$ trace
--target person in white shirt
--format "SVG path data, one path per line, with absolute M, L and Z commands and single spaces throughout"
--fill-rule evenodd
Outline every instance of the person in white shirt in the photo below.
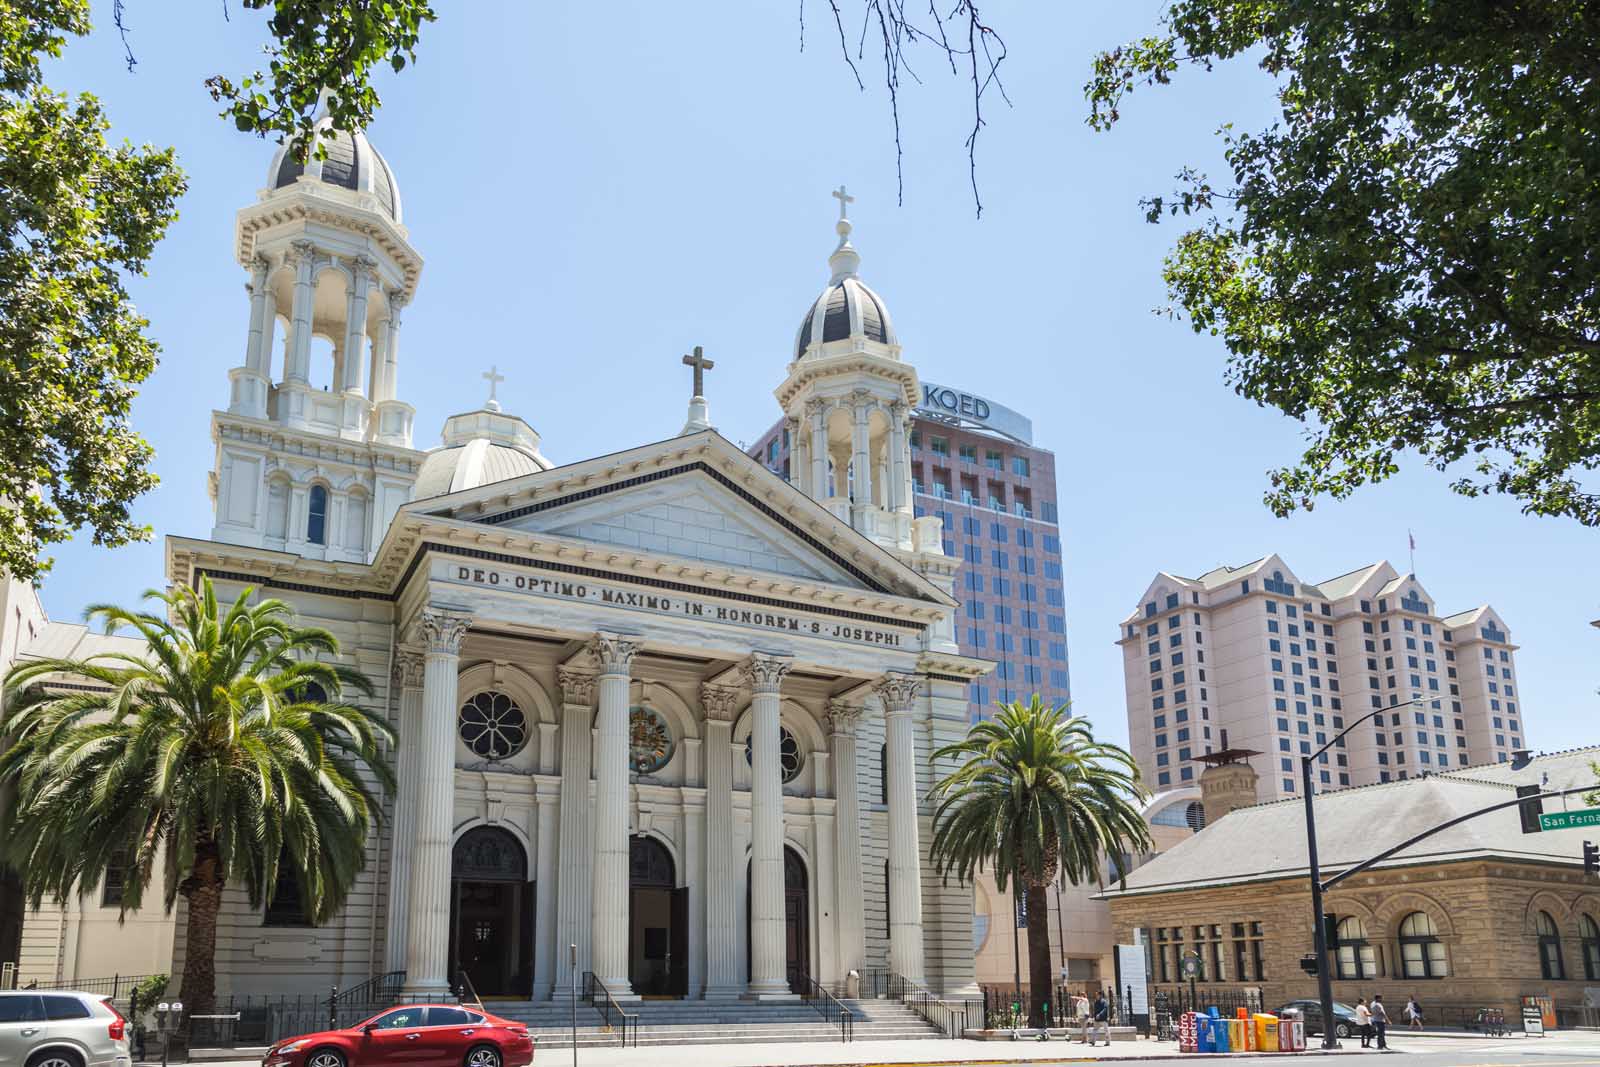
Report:
M 1358 1028 L 1363 1048 L 1370 1048 L 1373 1031 L 1372 1024 L 1372 1014 L 1363 997 L 1357 1000 L 1355 1011 Z

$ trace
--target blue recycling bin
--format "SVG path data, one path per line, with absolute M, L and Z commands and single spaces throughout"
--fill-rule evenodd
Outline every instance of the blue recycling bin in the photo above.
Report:
M 1211 1053 L 1217 1051 L 1215 1043 L 1215 1030 L 1214 1021 L 1209 1015 L 1197 1014 L 1195 1019 L 1196 1025 L 1196 1044 L 1197 1052 L 1204 1053 Z
M 1212 1034 L 1213 1050 L 1220 1053 L 1226 1053 L 1233 1051 L 1231 1047 L 1229 1027 L 1227 1021 L 1219 1018 L 1214 1013 L 1208 1029 Z M 1216 1009 L 1211 1009 L 1215 1013 Z

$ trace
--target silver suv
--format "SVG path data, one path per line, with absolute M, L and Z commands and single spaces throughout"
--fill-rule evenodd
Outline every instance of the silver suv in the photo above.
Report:
M 131 1067 L 128 1023 L 103 995 L 69 991 L 18 991 L 0 991 L 0 1067 Z

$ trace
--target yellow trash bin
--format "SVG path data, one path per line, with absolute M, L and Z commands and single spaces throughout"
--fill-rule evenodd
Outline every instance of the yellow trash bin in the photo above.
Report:
M 1229 1030 L 1229 1043 L 1230 1051 L 1247 1051 L 1246 1036 L 1249 1025 L 1246 1021 L 1238 1019 L 1225 1020 Z
M 1258 1051 L 1275 1053 L 1279 1051 L 1278 1019 L 1273 1014 L 1257 1013 L 1253 1017 L 1256 1034 L 1256 1047 Z

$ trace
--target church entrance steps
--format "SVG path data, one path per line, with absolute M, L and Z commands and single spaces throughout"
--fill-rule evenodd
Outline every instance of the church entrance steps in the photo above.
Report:
M 824 1021 L 810 1005 L 799 1003 L 712 1002 L 687 1000 L 683 1001 L 645 1001 L 628 1004 L 627 1011 L 638 1016 L 638 1042 L 640 1046 L 769 1043 L 840 1043 L 839 1026 Z M 894 1001 L 846 1002 L 855 1015 L 853 1030 L 855 1041 L 896 1041 L 937 1039 L 941 1034 L 910 1009 Z M 528 1025 L 541 1049 L 572 1047 L 571 1010 L 569 1005 L 520 1001 L 497 1001 L 484 1005 L 490 1012 Z M 618 1044 L 620 1033 L 605 1031 L 595 1009 L 580 1003 L 577 1036 L 580 1048 Z

